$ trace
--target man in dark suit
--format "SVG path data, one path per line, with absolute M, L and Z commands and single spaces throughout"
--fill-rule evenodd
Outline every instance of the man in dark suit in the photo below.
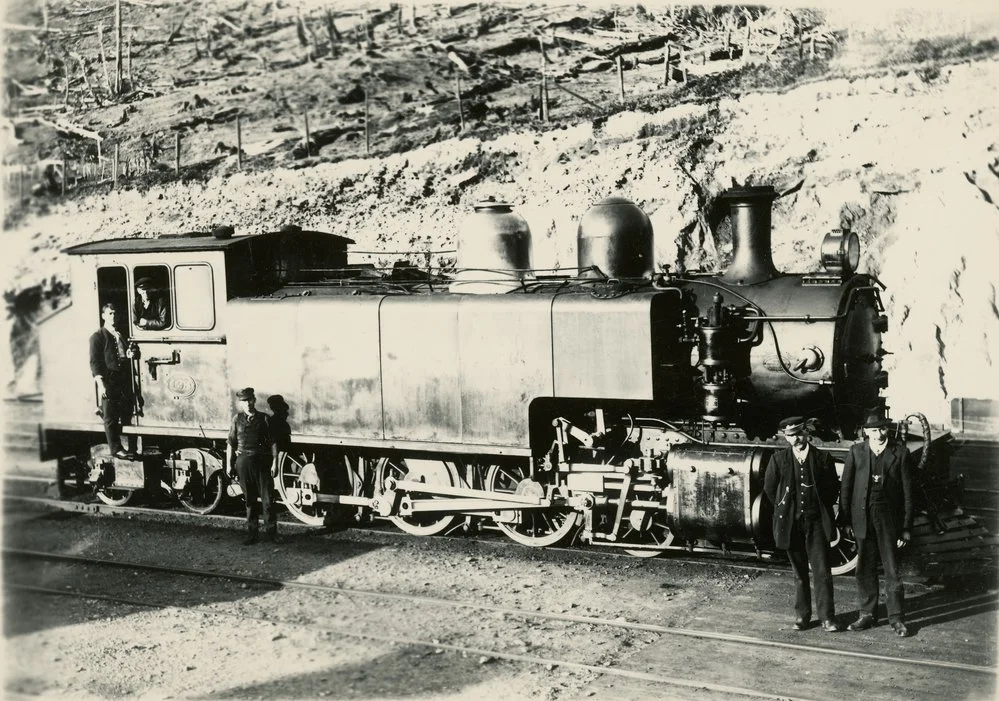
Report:
M 882 409 L 869 412 L 863 427 L 867 441 L 852 446 L 845 462 L 840 503 L 843 520 L 853 532 L 858 548 L 857 580 L 861 614 L 848 628 L 852 631 L 864 630 L 877 624 L 876 610 L 879 594 L 878 568 L 879 558 L 885 574 L 885 592 L 889 623 L 896 634 L 903 637 L 909 634 L 904 622 L 902 581 L 899 577 L 897 549 L 905 546 L 911 538 L 913 511 L 907 449 L 889 439 L 888 428 L 890 423 Z
M 835 621 L 832 575 L 828 563 L 828 549 L 836 534 L 832 509 L 839 492 L 838 478 L 832 456 L 810 444 L 804 417 L 791 417 L 780 421 L 780 430 L 790 446 L 775 453 L 770 459 L 764 476 L 764 491 L 774 506 L 773 531 L 776 547 L 787 551 L 796 580 L 795 619 L 794 630 L 804 630 L 809 626 L 812 610 L 812 600 L 809 579 L 809 565 L 814 579 L 818 615 L 826 632 L 837 632 L 839 628 Z
M 95 383 L 107 440 L 111 454 L 120 458 L 131 458 L 121 443 L 121 424 L 131 416 L 132 394 L 129 360 L 126 356 L 126 342 L 117 327 L 118 311 L 113 303 L 105 303 L 102 308 L 102 327 L 90 336 L 89 347 L 90 367 Z

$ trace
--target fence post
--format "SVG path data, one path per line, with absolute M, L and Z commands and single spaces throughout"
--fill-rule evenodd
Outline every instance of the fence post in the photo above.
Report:
M 364 126 L 365 152 L 366 156 L 370 156 L 370 139 L 369 120 L 370 116 L 369 107 L 369 86 L 365 83 L 364 90 Z
M 625 99 L 624 81 L 623 72 L 623 64 L 621 55 L 619 53 L 616 57 L 617 72 L 619 85 L 619 100 L 623 103 Z
M 670 63 L 672 55 L 672 44 L 667 43 L 664 55 L 664 85 L 669 86 L 671 76 Z
M 18 178 L 18 201 L 19 207 L 24 207 L 24 165 L 19 163 Z
M 120 95 L 122 88 L 123 62 L 122 19 L 122 11 L 121 0 L 115 0 L 115 39 L 116 61 L 115 94 Z
M 743 52 L 743 60 L 748 62 L 748 58 L 751 52 L 750 44 L 751 40 L 751 36 L 752 28 L 747 16 L 747 20 L 745 40 Z
M 810 52 L 809 56 L 810 60 L 815 60 L 815 49 L 816 41 L 815 32 L 813 31 L 810 36 Z
M 175 173 L 179 175 L 180 165 L 180 157 L 181 137 L 178 131 L 175 135 Z
M 308 115 L 306 111 L 304 114 L 305 136 L 306 145 L 307 151 L 307 157 L 311 157 L 311 140 L 309 122 Z
M 62 160 L 61 192 L 62 196 L 66 196 L 66 183 L 68 175 L 67 168 L 67 159 L 64 153 Z
M 733 48 L 731 40 L 731 28 L 726 29 L 725 36 L 725 50 L 727 53 L 730 61 L 733 57 Z
M 456 71 L 455 75 L 456 77 L 456 94 L 458 105 L 460 124 L 460 131 L 465 132 L 465 123 L 463 113 L 463 107 L 461 95 L 461 79 L 460 72 Z
M 539 41 L 541 68 L 540 98 L 541 104 L 541 116 L 544 124 L 549 124 L 550 119 L 547 84 L 547 78 L 546 55 L 544 50 L 543 37 L 539 36 L 538 41 Z
M 112 165 L 113 171 L 112 176 L 113 186 L 114 190 L 118 188 L 118 184 L 119 156 L 120 153 L 118 144 L 116 144 L 114 149 Z
M 237 145 L 237 166 L 240 171 L 242 169 L 243 161 L 242 141 L 241 118 L 238 114 L 236 117 Z

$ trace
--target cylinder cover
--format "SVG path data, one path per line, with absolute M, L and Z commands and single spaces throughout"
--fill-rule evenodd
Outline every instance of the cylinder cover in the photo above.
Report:
M 526 220 L 514 211 L 509 203 L 489 199 L 475 204 L 473 212 L 461 224 L 458 232 L 457 273 L 449 291 L 470 294 L 488 294 L 503 293 L 520 286 L 522 280 L 530 274 L 531 264 L 531 233 Z
M 629 200 L 621 197 L 609 197 L 594 204 L 583 216 L 578 227 L 577 242 L 577 259 L 580 270 L 595 266 L 603 273 L 612 278 L 639 278 L 651 276 L 654 267 L 653 252 L 653 231 L 650 219 L 643 210 Z
M 667 460 L 675 494 L 671 510 L 676 532 L 680 537 L 691 539 L 703 538 L 725 542 L 749 540 L 752 536 L 752 522 L 751 515 L 752 495 L 762 487 L 763 450 L 758 448 L 698 446 L 685 444 L 672 447 Z

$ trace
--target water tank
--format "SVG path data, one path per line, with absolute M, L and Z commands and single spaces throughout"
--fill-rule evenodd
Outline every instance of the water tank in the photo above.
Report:
M 649 218 L 642 209 L 629 200 L 621 197 L 609 197 L 594 204 L 580 220 L 577 237 L 577 258 L 580 269 L 595 266 L 608 276 L 615 278 L 639 278 L 651 276 L 654 267 L 653 252 L 653 229 Z
M 474 205 L 474 211 L 460 224 L 458 232 L 458 244 L 455 279 L 450 286 L 450 292 L 472 294 L 490 294 L 503 293 L 521 286 L 521 280 L 531 276 L 531 233 L 526 220 L 514 211 L 511 204 L 490 198 Z

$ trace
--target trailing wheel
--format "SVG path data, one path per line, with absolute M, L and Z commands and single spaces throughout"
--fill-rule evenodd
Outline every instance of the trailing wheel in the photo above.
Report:
M 188 472 L 185 486 L 179 491 L 179 500 L 186 509 L 198 514 L 210 514 L 217 510 L 226 492 L 226 479 L 221 458 L 210 452 L 197 448 L 185 448 L 171 454 L 171 458 L 185 465 Z
M 129 503 L 135 494 L 135 490 L 107 488 L 99 487 L 96 492 L 96 496 L 104 503 L 110 506 L 123 506 Z
M 112 486 L 115 480 L 114 468 L 107 443 L 91 447 L 90 459 L 87 463 L 90 482 L 94 485 L 95 493 L 99 500 L 110 506 L 124 506 L 132 500 L 136 490 L 128 488 L 116 488 Z
M 494 517 L 497 526 L 511 539 L 525 545 L 539 547 L 555 545 L 570 535 L 575 529 L 579 520 L 578 513 L 570 509 L 528 510 L 507 510 Z M 526 467 L 518 465 L 494 465 L 489 468 L 486 479 L 486 489 L 493 492 L 537 496 L 543 496 L 544 491 L 542 485 L 530 478 Z
M 416 481 L 444 486 L 457 486 L 459 482 L 458 470 L 453 463 L 442 461 L 393 458 L 382 458 L 376 463 L 375 488 L 376 494 L 383 494 L 386 490 L 386 479 L 391 478 L 398 480 Z M 427 512 L 403 516 L 393 516 L 389 519 L 400 529 L 413 535 L 428 536 L 441 534 L 453 527 L 461 519 L 460 515 L 437 512 Z M 428 498 L 417 496 L 413 501 L 418 501 Z

